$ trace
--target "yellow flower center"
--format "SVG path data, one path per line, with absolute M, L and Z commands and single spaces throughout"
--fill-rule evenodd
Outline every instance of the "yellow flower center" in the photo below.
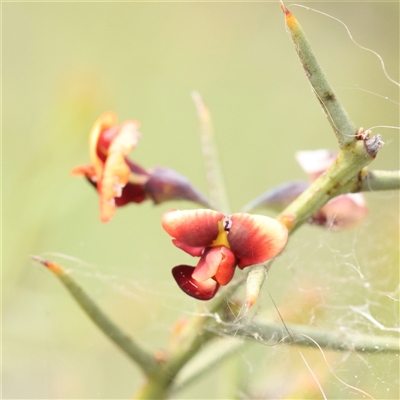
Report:
M 220 221 L 218 222 L 218 226 L 219 232 L 217 237 L 212 243 L 210 247 L 223 246 L 229 249 L 230 249 L 230 246 L 228 240 L 228 235 L 232 222 L 229 217 L 225 217 Z

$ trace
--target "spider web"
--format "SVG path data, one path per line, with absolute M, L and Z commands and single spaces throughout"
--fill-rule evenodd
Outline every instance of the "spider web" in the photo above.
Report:
M 196 391 L 207 381 L 232 370 L 232 363 L 238 379 L 234 385 L 240 398 L 334 398 L 341 399 L 378 398 L 397 399 L 399 389 L 399 355 L 378 351 L 374 354 L 354 351 L 337 352 L 323 349 L 309 349 L 281 344 L 277 337 L 264 338 L 258 325 L 270 321 L 281 324 L 299 324 L 341 334 L 379 336 L 397 338 L 399 331 L 399 277 L 397 253 L 399 239 L 394 222 L 393 210 L 398 199 L 397 195 L 387 195 L 384 201 L 392 207 L 382 207 L 381 194 L 369 194 L 368 203 L 373 216 L 355 230 L 340 233 L 307 226 L 293 236 L 283 255 L 277 259 L 270 271 L 260 298 L 249 314 L 242 311 L 244 290 L 240 290 L 227 304 L 227 312 L 223 314 L 200 313 L 214 321 L 207 326 L 222 341 L 233 344 L 248 336 L 238 333 L 243 329 L 251 334 L 255 340 L 245 340 L 234 355 L 226 359 L 221 352 L 220 359 L 214 360 L 211 368 L 200 381 L 177 393 L 176 398 L 204 398 L 204 394 L 196 397 Z M 153 282 L 142 280 L 138 283 L 134 278 L 115 273 L 115 267 L 105 268 L 74 261 L 73 274 L 78 281 L 88 281 L 89 286 L 95 280 L 101 283 L 105 292 L 113 291 L 117 296 L 125 298 L 131 309 L 146 307 L 152 311 L 144 329 L 139 335 L 146 342 L 150 336 L 161 344 L 177 317 L 189 318 L 197 313 L 194 301 L 190 300 L 182 307 L 182 294 L 167 282 Z M 161 314 L 168 314 L 170 318 L 164 319 Z M 215 394 L 210 394 L 208 398 L 215 398 Z

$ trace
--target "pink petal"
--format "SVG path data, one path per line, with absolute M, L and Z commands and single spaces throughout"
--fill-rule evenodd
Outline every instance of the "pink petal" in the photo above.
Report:
M 228 235 L 228 239 L 231 249 L 238 260 L 238 265 L 240 269 L 252 265 L 262 263 L 277 256 L 282 250 L 287 242 L 288 232 L 287 228 L 280 222 L 269 217 L 259 215 L 239 214 L 234 214 L 231 216 L 232 226 Z
M 192 274 L 195 268 L 187 265 L 180 265 L 173 268 L 172 271 L 174 278 L 179 286 L 184 292 L 190 296 L 200 300 L 208 300 L 214 297 L 219 288 L 219 284 L 215 281 L 213 279 L 209 279 L 203 282 L 199 282 L 192 278 Z
M 336 158 L 337 154 L 338 153 L 323 149 L 318 150 L 302 151 L 296 153 L 295 157 L 298 162 L 304 171 L 308 174 L 310 181 L 314 181 L 315 179 L 329 168 Z
M 219 231 L 218 222 L 224 218 L 223 214 L 212 210 L 204 209 L 197 210 L 174 210 L 164 213 L 162 217 L 162 225 L 167 233 L 179 242 L 192 247 L 207 247 L 217 238 Z
M 349 194 L 337 196 L 331 200 L 321 209 L 317 215 L 324 217 L 325 221 L 321 224 L 330 228 L 341 229 L 345 229 L 353 227 L 363 220 L 367 214 L 367 207 L 366 207 L 363 195 L 359 193 L 355 193 L 353 194 Z M 316 221 L 318 224 L 318 217 Z
M 192 275 L 193 278 L 198 281 L 201 282 L 213 277 L 216 273 L 219 266 L 222 260 L 222 255 L 219 247 L 210 248 L 206 249 L 201 258 Z
M 220 252 L 221 250 L 222 259 L 214 278 L 218 283 L 224 286 L 228 284 L 233 278 L 237 261 L 235 256 L 231 250 L 225 247 L 221 247 Z
M 213 277 L 219 284 L 224 285 L 228 284 L 233 277 L 236 264 L 236 258 L 231 250 L 223 246 L 216 246 L 218 247 L 207 248 L 201 258 L 192 275 L 193 278 L 201 282 Z

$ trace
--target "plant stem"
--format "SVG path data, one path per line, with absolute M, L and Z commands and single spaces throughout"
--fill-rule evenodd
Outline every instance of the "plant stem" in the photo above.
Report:
M 180 346 L 175 348 L 173 352 L 162 366 L 162 374 L 158 371 L 152 377 L 151 375 L 145 385 L 135 397 L 136 400 L 147 399 L 163 399 L 167 397 L 176 376 L 189 360 L 208 342 L 215 337 L 215 334 L 208 330 L 204 329 L 205 324 L 209 321 L 209 317 L 222 309 L 226 305 L 226 300 L 240 285 L 244 281 L 244 277 L 229 286 L 212 304 L 211 308 L 205 312 L 196 314 L 189 320 L 184 334 L 180 339 Z M 191 381 L 197 377 L 193 375 Z M 201 370 L 197 372 L 200 374 Z
M 281 7 L 285 14 L 285 19 L 297 52 L 306 75 L 334 131 L 341 148 L 353 142 L 357 133 L 357 128 L 351 120 L 343 106 L 342 106 L 332 88 L 328 82 L 324 73 L 316 58 L 305 34 L 297 20 L 291 12 L 285 7 L 281 0 Z
M 400 171 L 369 170 L 366 166 L 358 175 L 356 180 L 351 181 L 338 190 L 337 195 L 350 193 L 375 191 L 396 190 L 400 190 Z M 293 201 L 311 185 L 304 181 L 291 181 L 286 182 L 267 191 L 257 198 L 249 203 L 243 208 L 243 212 L 248 212 L 257 207 L 262 207 L 272 209 L 277 211 L 281 211 Z
M 298 228 L 301 224 L 314 214 L 329 200 L 339 194 L 345 186 L 355 182 L 360 171 L 374 159 L 374 153 L 371 154 L 371 149 L 368 144 L 369 141 L 362 140 L 358 140 L 341 149 L 336 159 L 328 170 L 316 180 L 277 217 L 286 224 L 289 230 L 293 231 Z M 374 142 L 379 142 L 379 147 L 383 145 L 379 135 L 373 138 Z
M 217 147 L 215 140 L 210 112 L 198 92 L 194 91 L 192 94 L 192 98 L 195 104 L 200 124 L 200 133 L 202 148 L 206 171 L 207 180 L 208 180 L 210 196 L 211 200 L 215 205 L 217 209 L 227 215 L 231 213 L 224 178 L 223 180 L 223 175 Z
M 183 389 L 192 383 L 192 382 L 208 372 L 218 365 L 224 360 L 230 357 L 238 351 L 243 346 L 244 342 L 242 339 L 230 337 L 231 338 L 222 339 L 218 336 L 218 340 L 213 341 L 204 351 L 193 359 L 193 363 L 188 364 L 179 374 L 174 381 L 173 385 L 171 388 L 171 393 L 175 393 Z
M 358 181 L 352 191 L 368 191 L 391 190 L 400 190 L 400 171 L 390 171 L 372 170 L 365 173 L 360 181 Z
M 159 365 L 155 357 L 150 354 L 143 349 L 130 337 L 121 330 L 114 322 L 109 319 L 97 305 L 85 292 L 79 284 L 75 282 L 69 273 L 60 265 L 50 261 L 45 260 L 37 256 L 31 256 L 32 259 L 40 263 L 46 267 L 59 279 L 86 314 L 107 337 L 112 341 L 137 365 L 141 368 L 145 375 L 149 376 L 159 369 Z
M 332 332 L 302 325 L 297 325 L 285 324 L 290 334 L 285 329 L 282 325 L 272 322 L 266 322 L 255 320 L 252 325 L 244 325 L 236 327 L 232 333 L 236 336 L 263 343 L 267 341 L 270 345 L 272 340 L 277 343 L 281 343 L 299 345 L 309 347 L 319 347 L 332 350 L 341 351 L 354 351 L 374 354 L 389 353 L 400 353 L 400 343 L 398 337 L 376 336 L 349 333 L 344 331 Z M 225 334 L 230 334 L 230 332 L 225 332 Z

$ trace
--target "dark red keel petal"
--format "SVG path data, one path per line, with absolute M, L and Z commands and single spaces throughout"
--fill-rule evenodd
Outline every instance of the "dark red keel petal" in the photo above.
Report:
M 217 238 L 219 231 L 218 222 L 224 218 L 223 214 L 212 210 L 204 209 L 200 209 L 196 210 L 174 210 L 166 212 L 162 217 L 162 226 L 169 235 L 180 242 L 192 247 L 208 247 Z
M 240 269 L 252 265 L 262 263 L 277 256 L 282 250 L 287 242 L 288 232 L 287 228 L 280 222 L 269 217 L 258 215 L 251 215 L 243 213 L 244 214 L 235 214 L 231 215 L 232 224 L 228 236 L 228 241 L 232 251 L 238 260 L 238 265 Z
M 208 279 L 202 282 L 199 282 L 192 278 L 192 274 L 195 268 L 187 265 L 180 265 L 173 268 L 172 271 L 173 276 L 179 286 L 184 292 L 190 296 L 200 300 L 209 300 L 213 298 L 218 290 L 220 285 L 212 279 Z
M 147 199 L 147 195 L 143 189 L 143 185 L 139 185 L 130 183 L 128 183 L 122 190 L 121 196 L 115 198 L 115 205 L 118 207 L 125 205 L 132 202 L 136 203 L 140 203 Z

